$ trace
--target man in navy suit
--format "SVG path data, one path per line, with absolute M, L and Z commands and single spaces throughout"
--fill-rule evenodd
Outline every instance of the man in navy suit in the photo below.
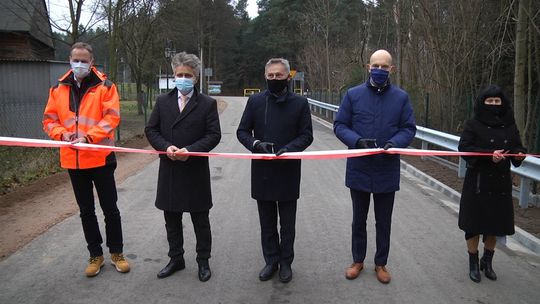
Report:
M 183 212 L 190 212 L 196 236 L 196 245 L 199 280 L 204 282 L 210 279 L 211 275 L 208 261 L 211 250 L 211 234 L 209 218 L 209 210 L 212 206 L 209 164 L 207 157 L 189 157 L 182 154 L 186 152 L 209 152 L 219 143 L 221 136 L 220 126 L 216 100 L 198 92 L 195 85 L 199 76 L 201 62 L 195 55 L 182 52 L 172 58 L 172 67 L 175 74 L 176 87 L 168 93 L 158 97 L 145 130 L 146 136 L 151 145 L 158 151 L 166 151 L 167 155 L 160 155 L 160 161 L 156 202 L 156 207 L 164 212 L 165 224 L 169 246 L 170 262 L 157 274 L 158 278 L 164 278 L 185 267 L 183 243 L 182 216 Z
M 367 66 L 370 76 L 366 82 L 348 90 L 343 99 L 334 123 L 334 131 L 337 137 L 351 149 L 376 148 L 406 148 L 413 140 L 416 130 L 415 121 L 412 107 L 407 93 L 395 85 L 390 84 L 389 74 L 394 68 L 391 55 L 385 50 L 379 50 L 373 53 Z M 363 268 L 367 244 L 366 221 L 370 203 L 370 197 L 373 193 L 376 227 L 376 239 L 375 270 L 379 281 L 386 284 L 390 282 L 390 274 L 386 268 L 390 245 L 391 222 L 395 193 L 399 189 L 400 173 L 400 155 L 379 154 L 377 155 L 351 158 L 347 159 L 346 180 L 346 186 L 350 188 L 353 208 L 352 239 L 352 248 L 353 262 L 346 272 L 346 279 L 356 279 Z

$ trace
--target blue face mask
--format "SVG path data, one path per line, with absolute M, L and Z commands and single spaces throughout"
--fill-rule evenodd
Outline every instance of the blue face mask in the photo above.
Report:
M 181 77 L 183 78 L 176 78 L 175 80 L 176 88 L 179 90 L 182 95 L 186 95 L 192 91 L 194 86 L 193 79 L 191 78 L 187 78 Z
M 382 69 L 375 68 L 370 70 L 370 75 L 371 79 L 377 86 L 381 87 L 387 83 L 389 76 L 389 71 Z

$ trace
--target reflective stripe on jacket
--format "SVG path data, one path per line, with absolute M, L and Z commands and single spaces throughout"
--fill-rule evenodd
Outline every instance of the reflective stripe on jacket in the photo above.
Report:
M 43 121 L 43 129 L 52 140 L 62 140 L 62 133 L 69 132 L 75 134 L 76 138 L 86 137 L 89 143 L 114 146 L 114 130 L 120 123 L 119 98 L 116 86 L 102 73 L 92 67 L 91 72 L 84 81 L 89 81 L 87 91 L 79 98 L 72 88 L 75 84 L 71 70 L 59 79 L 59 84 L 50 89 L 48 102 L 44 112 Z M 61 167 L 69 169 L 82 169 L 99 167 L 106 165 L 106 158 L 112 152 L 102 151 L 78 150 L 70 148 L 60 148 L 60 155 Z

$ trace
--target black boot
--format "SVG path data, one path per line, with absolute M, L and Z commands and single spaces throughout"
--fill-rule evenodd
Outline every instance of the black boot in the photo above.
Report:
M 484 253 L 480 261 L 480 271 L 484 271 L 484 275 L 489 279 L 492 280 L 496 280 L 497 278 L 496 274 L 493 269 L 492 266 L 492 261 L 494 253 L 494 251 L 492 250 L 484 249 Z
M 478 251 L 474 254 L 469 252 L 469 276 L 471 280 L 477 283 L 481 281 L 480 271 L 479 268 L 479 264 Z

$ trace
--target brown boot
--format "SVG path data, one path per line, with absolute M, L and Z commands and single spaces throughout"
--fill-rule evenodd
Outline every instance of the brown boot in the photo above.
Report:
M 391 278 L 391 277 L 385 266 L 375 266 L 375 270 L 377 277 L 378 281 L 384 284 L 388 284 L 390 282 Z
M 347 279 L 351 280 L 356 279 L 359 275 L 363 268 L 363 263 L 353 263 L 346 269 L 346 273 L 345 275 Z
M 125 258 L 122 253 L 112 253 L 111 256 L 111 261 L 112 265 L 114 265 L 117 271 L 121 273 L 126 273 L 130 271 L 130 266 L 126 259 Z
M 86 276 L 89 277 L 93 277 L 99 274 L 101 268 L 104 264 L 104 257 L 102 256 L 98 256 L 96 257 L 90 257 L 88 266 L 86 267 L 85 272 Z

